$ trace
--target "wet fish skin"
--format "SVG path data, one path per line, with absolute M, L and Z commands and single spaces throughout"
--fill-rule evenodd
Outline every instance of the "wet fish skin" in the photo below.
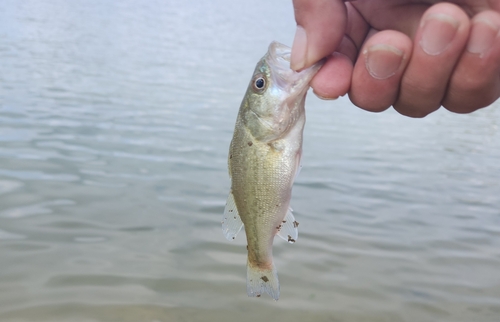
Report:
M 232 183 L 223 218 L 223 232 L 227 239 L 233 239 L 244 225 L 248 246 L 247 275 L 247 292 L 249 296 L 259 296 L 266 292 L 276 300 L 279 298 L 279 283 L 272 256 L 273 239 L 276 234 L 292 244 L 297 238 L 297 224 L 289 207 L 293 182 L 299 170 L 302 151 L 302 135 L 305 122 L 305 114 L 304 103 L 310 80 L 321 67 L 322 62 L 298 73 L 289 68 L 290 48 L 273 41 L 264 57 L 258 62 L 239 111 L 229 152 L 228 168 Z

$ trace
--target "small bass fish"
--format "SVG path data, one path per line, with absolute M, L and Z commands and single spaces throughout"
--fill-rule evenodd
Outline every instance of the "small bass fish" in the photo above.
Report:
M 232 184 L 224 212 L 222 224 L 223 233 L 228 240 L 233 240 L 244 225 L 248 244 L 247 279 L 247 295 L 259 297 L 264 291 L 277 301 L 279 297 L 279 283 L 272 256 L 273 239 L 276 234 L 290 243 L 296 242 L 298 234 L 297 224 L 289 207 L 293 182 L 299 171 L 302 148 L 302 138 L 305 121 L 304 103 L 309 83 L 321 66 L 322 62 L 300 72 L 296 72 L 290 69 L 290 48 L 277 42 L 272 42 L 265 56 L 258 62 L 240 108 L 237 118 L 233 137 L 230 145 L 228 166 Z

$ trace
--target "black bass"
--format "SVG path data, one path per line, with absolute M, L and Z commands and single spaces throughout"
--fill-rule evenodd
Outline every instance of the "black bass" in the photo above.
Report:
M 305 122 L 305 114 L 304 103 L 309 83 L 323 63 L 317 64 L 300 72 L 296 72 L 290 69 L 290 48 L 277 42 L 272 42 L 265 56 L 258 62 L 237 116 L 233 138 L 230 145 L 228 166 L 232 184 L 224 212 L 222 224 L 223 232 L 227 239 L 232 241 L 244 225 L 248 244 L 247 279 L 247 292 L 249 296 L 258 296 L 266 292 L 277 301 L 279 297 L 279 285 L 276 268 L 273 263 L 272 252 L 273 239 L 276 234 L 292 244 L 298 237 L 297 223 L 289 206 L 293 182 L 300 168 L 303 130 Z

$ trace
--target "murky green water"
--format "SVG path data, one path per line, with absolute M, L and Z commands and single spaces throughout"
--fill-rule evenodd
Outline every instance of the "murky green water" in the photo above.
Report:
M 255 64 L 273 39 L 290 45 L 295 31 L 291 1 L 236 2 L 228 0 L 206 1 L 33 1 L 3 0 L 0 6 L 0 321 L 399 321 L 498 321 L 500 317 L 500 112 L 498 105 L 469 115 L 456 115 L 440 111 L 422 120 L 407 119 L 392 111 L 374 115 L 357 109 L 345 99 L 327 103 L 309 95 L 302 170 L 294 189 L 292 205 L 300 225 L 298 243 L 291 245 L 276 239 L 275 258 L 281 281 L 281 299 L 276 303 L 266 296 L 259 299 L 246 297 L 246 245 L 244 234 L 231 243 L 222 236 L 220 222 L 229 187 L 226 158 L 237 110 Z

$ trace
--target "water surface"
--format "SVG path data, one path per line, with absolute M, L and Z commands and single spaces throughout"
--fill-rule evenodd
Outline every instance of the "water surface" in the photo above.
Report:
M 0 9 L 0 321 L 423 321 L 498 321 L 500 314 L 500 111 L 497 105 L 466 116 L 440 111 L 420 120 L 406 118 L 391 110 L 376 115 L 352 107 L 348 100 L 324 101 L 308 96 L 303 168 L 294 188 L 292 205 L 300 225 L 299 240 L 293 246 L 277 239 L 274 252 L 281 283 L 281 300 L 246 297 L 246 243 L 243 233 L 233 242 L 225 241 L 219 224 L 229 188 L 226 159 L 237 111 L 254 66 L 273 39 L 291 45 L 294 32 L 293 10 L 290 1 L 235 2 L 227 0 L 205 1 L 27 1 L 3 0 Z

